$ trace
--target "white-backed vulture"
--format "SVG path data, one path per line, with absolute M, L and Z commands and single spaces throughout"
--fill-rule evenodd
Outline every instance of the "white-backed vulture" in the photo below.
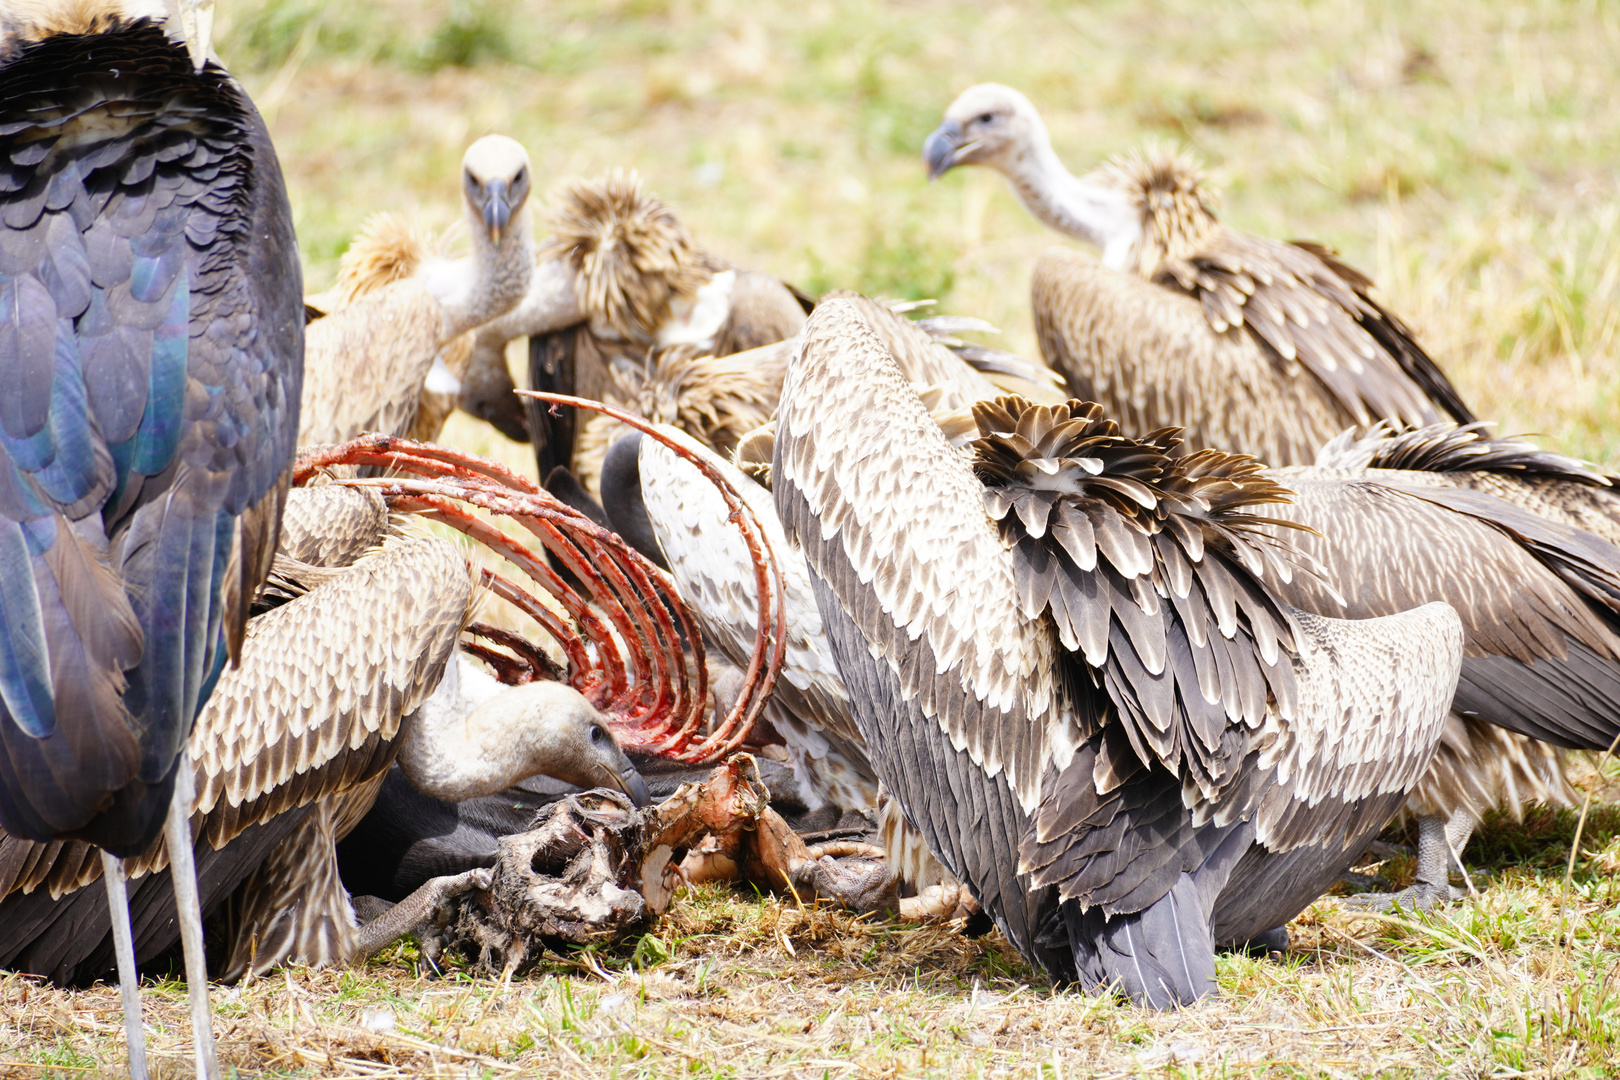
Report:
M 224 902 L 228 929 L 223 977 L 232 979 L 295 959 L 313 965 L 341 963 L 379 947 L 406 930 L 455 882 L 439 883 L 391 919 L 358 928 L 337 874 L 334 845 L 365 815 L 395 758 L 415 787 L 437 798 L 452 800 L 490 794 L 539 773 L 587 786 L 610 786 L 645 802 L 645 787 L 594 708 L 569 686 L 544 681 L 505 689 L 455 651 L 479 591 L 458 545 L 435 537 L 391 534 L 382 500 L 373 492 L 332 485 L 293 490 L 275 579 L 278 604 L 251 620 L 239 667 L 226 671 L 189 737 L 197 790 L 190 817 L 207 909 Z M 82 891 L 102 870 L 84 843 L 34 844 L 6 837 L 0 848 L 0 964 L 65 983 L 92 980 L 105 970 L 111 954 L 106 908 Z M 168 851 L 156 842 L 130 860 L 137 956 L 150 960 L 172 944 L 175 930 L 160 917 L 168 885 Z
M 120 860 L 184 829 L 190 802 L 187 739 L 223 665 L 239 656 L 249 606 L 272 562 L 295 441 L 304 346 L 300 270 L 290 206 L 271 138 L 243 87 L 210 56 L 202 0 L 16 0 L 0 5 L 0 829 L 43 846 L 74 845 L 106 875 L 106 910 L 126 947 L 130 926 Z M 175 905 L 184 940 L 198 1075 L 216 1076 L 195 873 L 182 842 Z M 138 988 L 128 948 L 118 956 L 132 1075 L 147 1075 Z
M 532 181 L 528 155 L 520 144 L 503 136 L 485 136 L 468 148 L 463 160 L 462 185 L 473 255 L 463 260 L 433 258 L 428 244 L 397 219 L 375 219 L 345 261 L 344 274 L 336 289 L 311 299 L 313 310 L 325 312 L 308 325 L 299 445 L 343 442 L 364 431 L 435 436 L 459 386 L 446 370 L 429 390 L 447 395 L 418 426 L 420 398 L 444 348 L 518 304 L 529 290 L 535 262 L 526 205 Z M 457 344 L 457 355 L 464 356 L 471 344 Z
M 1397 809 L 1428 763 L 1455 686 L 1463 639 L 1456 615 L 1439 603 L 1383 620 L 1330 621 L 1287 607 L 1262 585 L 1263 572 L 1288 574 L 1289 547 L 1256 530 L 1252 506 L 1288 496 L 1249 459 L 1210 451 L 1177 457 L 1164 442 L 1126 438 L 1092 406 L 1041 407 L 1013 397 L 977 404 L 973 464 L 949 444 L 854 303 L 835 295 L 817 304 L 783 388 L 773 462 L 774 496 L 787 536 L 802 546 L 827 635 L 878 776 L 940 863 L 964 883 L 1022 953 L 1061 982 L 1118 987 L 1139 1003 L 1166 1008 L 1213 992 L 1215 942 L 1248 939 L 1286 922 L 1335 880 Z
M 552 234 L 541 253 L 566 265 L 573 273 L 573 291 L 584 321 L 561 332 L 530 337 L 530 388 L 576 395 L 634 407 L 620 398 L 620 387 L 648 368 L 650 351 L 670 345 L 688 345 L 717 356 L 742 353 L 792 337 L 804 322 L 804 306 L 793 291 L 770 275 L 740 269 L 700 248 L 667 204 L 643 190 L 637 175 L 616 170 L 597 180 L 572 182 L 559 190 L 545 219 Z M 588 460 L 576 450 L 575 418 L 571 409 L 553 411 L 531 400 L 527 417 L 543 482 L 558 465 L 572 468 L 588 490 L 595 492 L 600 450 Z M 603 417 L 581 418 L 577 423 L 608 423 Z
M 1345 436 L 1324 447 L 1319 466 L 1274 470 L 1270 475 L 1296 492 L 1293 506 L 1255 511 L 1311 526 L 1316 532 L 1289 537 L 1318 561 L 1321 574 L 1272 584 L 1285 601 L 1321 615 L 1356 618 L 1384 615 L 1430 601 L 1448 602 L 1462 618 L 1466 650 L 1453 711 L 1433 761 L 1406 805 L 1420 825 L 1416 884 L 1392 899 L 1420 909 L 1459 895 L 1449 884 L 1449 871 L 1486 812 L 1497 809 L 1517 818 L 1529 802 L 1567 807 L 1575 798 L 1564 772 L 1563 748 L 1605 750 L 1620 731 L 1620 547 L 1620 503 L 1611 478 L 1585 463 L 1542 451 L 1523 441 L 1485 438 L 1478 426 L 1439 425 L 1397 435 L 1381 430 L 1361 439 Z
M 1155 150 L 1119 159 L 1081 178 L 1071 175 L 1056 156 L 1039 115 L 1025 96 L 1007 87 L 985 83 L 963 92 L 925 144 L 924 154 L 931 178 L 959 165 L 980 164 L 1002 172 L 1031 213 L 1053 229 L 1101 248 L 1101 264 L 1067 248 L 1051 248 L 1035 266 L 1031 292 L 1036 330 L 1045 361 L 1066 378 L 1074 397 L 1100 402 L 1127 430 L 1139 434 L 1167 426 L 1182 426 L 1190 447 L 1249 453 L 1272 465 L 1310 464 L 1317 448 L 1346 427 L 1388 419 L 1409 426 L 1475 419 L 1457 392 L 1400 319 L 1372 298 L 1372 282 L 1318 243 L 1278 241 L 1237 232 L 1217 220 L 1213 196 L 1190 157 Z

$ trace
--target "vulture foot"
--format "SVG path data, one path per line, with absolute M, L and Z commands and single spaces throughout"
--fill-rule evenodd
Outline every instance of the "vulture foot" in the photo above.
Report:
M 1347 899 L 1351 906 L 1365 909 L 1387 911 L 1397 905 L 1404 910 L 1428 911 L 1437 905 L 1465 898 L 1474 890 L 1470 882 L 1464 890 L 1454 887 L 1449 883 L 1450 870 L 1455 867 L 1466 876 L 1466 869 L 1461 865 L 1459 855 L 1473 831 L 1474 820 L 1466 811 L 1458 810 L 1447 819 L 1429 815 L 1419 819 L 1416 880 L 1410 888 L 1394 893 L 1366 893 Z
M 1251 957 L 1262 958 L 1274 953 L 1286 953 L 1289 946 L 1289 936 L 1286 926 L 1279 926 L 1242 942 L 1231 942 L 1219 947 L 1217 951 L 1232 953 L 1241 952 Z
M 433 928 L 423 937 L 437 937 L 440 930 L 451 922 L 453 915 L 452 902 L 468 891 L 489 889 L 492 879 L 490 869 L 478 868 L 459 874 L 430 879 L 397 904 L 388 907 L 374 897 L 362 898 L 354 904 L 357 918 L 369 915 L 356 937 L 355 961 L 363 961 L 405 935 L 426 928 Z M 437 948 L 425 949 L 436 956 Z
M 1469 894 L 1464 890 L 1447 884 L 1442 886 L 1419 880 L 1409 888 L 1392 893 L 1364 893 L 1345 898 L 1346 905 L 1362 909 L 1388 912 L 1398 907 L 1404 911 L 1430 911 L 1437 905 L 1465 898 Z
M 1393 889 L 1393 885 L 1387 878 L 1377 874 L 1364 874 L 1353 871 L 1346 871 L 1341 878 L 1341 883 L 1352 893 L 1359 894 L 1377 892 L 1389 892 Z

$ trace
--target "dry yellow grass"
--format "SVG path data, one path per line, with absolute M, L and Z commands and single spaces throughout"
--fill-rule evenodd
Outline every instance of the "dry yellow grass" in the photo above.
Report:
M 710 248 L 808 286 L 940 298 L 944 311 L 981 316 L 1005 328 L 1001 346 L 1031 353 L 1028 270 L 1052 236 L 1033 223 L 996 177 L 969 169 L 928 186 L 916 154 L 943 107 L 967 84 L 992 78 L 1022 87 L 1044 109 L 1059 153 L 1078 171 L 1151 135 L 1184 141 L 1214 166 L 1234 225 L 1273 235 L 1324 239 L 1377 277 L 1481 414 L 1550 437 L 1556 448 L 1613 463 L 1620 458 L 1620 230 L 1614 148 L 1620 145 L 1620 9 L 1597 0 L 1436 1 L 1045 3 L 692 0 L 448 0 L 225 0 L 219 47 L 261 102 L 284 159 L 312 288 L 329 284 L 346 241 L 372 211 L 404 210 L 439 228 L 457 219 L 455 165 L 473 137 L 500 130 L 526 143 L 542 178 L 636 167 Z M 1489 830 L 1464 856 L 1489 872 L 1478 901 L 1399 924 L 1354 917 L 1328 898 L 1299 919 L 1286 961 L 1222 958 L 1218 1001 L 1169 1016 L 1048 989 L 994 935 L 970 941 L 942 928 L 909 929 L 708 889 L 686 899 L 645 939 L 559 961 L 515 985 L 420 972 L 407 945 L 352 973 L 292 973 L 216 994 L 224 1058 L 247 1075 L 1271 1077 L 1608 1076 L 1620 1073 L 1620 818 L 1612 764 L 1580 843 L 1568 897 L 1562 889 L 1576 815 L 1547 813 Z M 59 992 L 16 976 L 0 979 L 0 1076 L 118 1076 L 124 1058 L 113 989 Z M 160 981 L 147 996 L 160 1076 L 186 1075 L 189 1039 L 180 984 Z M 529 452 L 460 417 L 445 438 L 532 471 Z

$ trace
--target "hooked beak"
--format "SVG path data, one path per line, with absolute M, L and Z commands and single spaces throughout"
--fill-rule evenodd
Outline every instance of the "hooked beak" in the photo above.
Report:
M 928 169 L 928 177 L 930 181 L 936 180 L 958 162 L 958 158 L 978 145 L 977 140 L 963 145 L 961 127 L 956 121 L 945 121 L 926 139 L 923 150 L 923 157 Z
M 491 180 L 485 187 L 485 200 L 482 206 L 482 219 L 488 233 L 495 245 L 499 246 L 502 237 L 511 219 L 512 211 L 509 186 L 505 180 Z
M 183 36 L 191 59 L 197 72 L 201 72 L 209 57 L 215 0 L 180 0 L 178 12 Z
M 625 772 L 614 775 L 615 786 L 630 798 L 633 804 L 638 808 L 647 806 L 652 802 L 647 785 L 637 769 L 632 765 L 628 765 Z

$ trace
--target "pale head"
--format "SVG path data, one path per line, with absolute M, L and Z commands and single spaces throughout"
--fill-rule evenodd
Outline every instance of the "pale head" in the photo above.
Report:
M 936 179 L 950 169 L 960 165 L 981 164 L 1011 173 L 1021 157 L 1047 143 L 1045 128 L 1033 105 L 1022 93 L 1003 85 L 985 82 L 963 92 L 946 111 L 943 121 L 927 139 L 922 153 L 931 179 Z
M 0 5 L 0 47 L 12 41 L 35 41 L 61 34 L 87 34 L 107 32 L 116 25 L 146 19 L 163 23 L 171 35 L 183 39 L 196 69 L 200 71 L 210 56 L 212 23 L 215 0 L 4 0 Z
M 532 179 L 529 157 L 523 146 L 512 138 L 491 134 L 480 139 L 469 147 L 463 159 L 463 189 L 469 210 L 495 247 L 499 247 L 503 237 L 509 233 L 512 220 L 522 212 L 530 192 Z
M 502 691 L 467 717 L 467 726 L 475 730 L 487 725 L 506 733 L 508 744 L 515 756 L 512 781 L 543 774 L 584 788 L 605 787 L 621 791 L 639 806 L 649 802 L 645 782 L 618 744 L 603 715 L 578 691 L 562 683 L 538 681 Z

